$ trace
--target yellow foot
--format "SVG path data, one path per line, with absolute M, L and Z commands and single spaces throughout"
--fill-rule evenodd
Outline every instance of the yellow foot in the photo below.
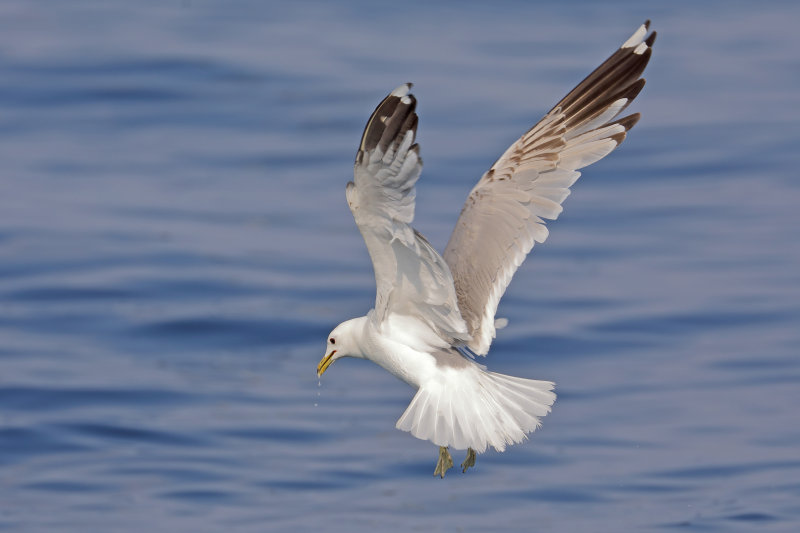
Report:
M 464 461 L 461 465 L 462 469 L 462 473 L 466 472 L 469 467 L 474 467 L 476 460 L 476 452 L 472 448 L 468 448 L 467 456 Z
M 447 447 L 441 446 L 439 448 L 439 456 L 437 464 L 434 473 L 434 477 L 438 475 L 443 479 L 447 470 L 453 467 L 453 462 L 450 454 Z

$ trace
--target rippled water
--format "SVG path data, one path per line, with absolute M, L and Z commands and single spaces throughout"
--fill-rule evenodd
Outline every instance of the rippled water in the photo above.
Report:
M 275 4 L 259 2 L 70 2 L 9 0 L 0 8 L 0 529 L 14 531 L 487 531 L 797 531 L 800 526 L 800 332 L 799 159 L 800 84 L 796 4 L 669 3 L 579 2 L 547 7 L 523 3 L 372 4 L 368 2 Z M 441 249 L 471 185 L 502 150 L 647 18 L 661 33 L 637 109 L 645 116 L 621 149 L 584 173 L 549 239 L 522 268 L 499 311 L 510 319 L 487 360 L 492 370 L 557 381 L 559 398 L 543 429 L 524 444 L 480 456 L 473 472 L 432 479 L 436 448 L 393 429 L 412 392 L 385 372 L 365 361 L 340 361 L 319 384 L 314 372 L 328 331 L 341 320 L 365 313 L 375 297 L 371 266 L 342 194 L 364 120 L 387 91 L 406 80 L 416 81 L 425 172 L 418 188 L 417 226 Z

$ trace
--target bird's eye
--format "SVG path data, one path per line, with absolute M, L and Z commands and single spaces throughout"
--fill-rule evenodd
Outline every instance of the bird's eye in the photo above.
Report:
M 335 344 L 335 340 L 334 338 L 330 338 L 329 341 L 331 344 Z

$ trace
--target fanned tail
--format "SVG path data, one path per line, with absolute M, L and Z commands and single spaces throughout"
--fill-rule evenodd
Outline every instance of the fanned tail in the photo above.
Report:
M 450 369 L 442 375 L 442 379 L 423 384 L 395 426 L 399 429 L 409 432 L 417 438 L 430 441 L 439 446 L 448 446 L 458 449 L 471 448 L 480 454 L 490 446 L 501 452 L 509 445 L 525 440 L 527 435 L 541 426 L 541 418 L 548 414 L 556 398 L 553 382 L 526 379 L 486 371 L 477 365 L 470 365 L 466 368 Z

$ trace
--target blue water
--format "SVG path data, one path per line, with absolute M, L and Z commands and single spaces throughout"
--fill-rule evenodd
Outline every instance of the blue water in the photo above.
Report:
M 80 532 L 352 531 L 800 531 L 800 244 L 800 154 L 800 36 L 798 3 L 566 2 L 543 7 L 528 3 L 295 3 L 179 1 L 79 2 L 5 0 L 0 7 L 0 530 Z M 343 198 L 362 124 L 385 93 L 404 81 L 415 81 L 425 170 L 418 186 L 417 227 L 441 249 L 471 186 L 503 149 L 649 17 L 660 33 L 645 89 L 634 107 L 644 118 L 617 152 L 584 172 L 546 244 L 537 247 L 512 284 L 498 314 L 510 318 L 487 361 L 492 370 L 557 382 L 558 402 L 530 442 L 480 456 L 473 472 L 432 479 L 436 448 L 393 428 L 413 392 L 368 361 L 340 360 L 319 383 L 314 371 L 331 327 L 370 308 L 375 294 L 370 262 Z

